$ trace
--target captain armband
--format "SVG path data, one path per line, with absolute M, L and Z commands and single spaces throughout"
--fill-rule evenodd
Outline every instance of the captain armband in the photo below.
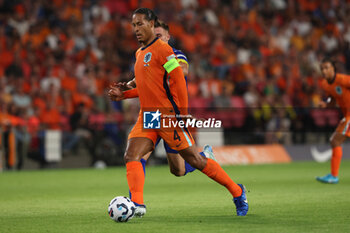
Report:
M 164 68 L 167 72 L 168 73 L 169 73 L 175 69 L 176 68 L 180 66 L 179 63 L 175 57 L 171 59 L 166 62 L 163 66 Z

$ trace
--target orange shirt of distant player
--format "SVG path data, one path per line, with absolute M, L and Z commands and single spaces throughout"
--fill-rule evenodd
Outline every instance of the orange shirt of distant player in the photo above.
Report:
M 336 78 L 332 84 L 330 84 L 324 79 L 321 84 L 323 89 L 330 95 L 334 98 L 341 109 L 343 113 L 344 117 L 350 117 L 350 77 L 349 75 L 341 74 L 336 74 Z

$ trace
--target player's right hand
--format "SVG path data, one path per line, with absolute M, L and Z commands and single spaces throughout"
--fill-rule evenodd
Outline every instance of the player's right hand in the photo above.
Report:
M 121 90 L 124 91 L 132 89 L 136 87 L 136 85 L 134 81 L 133 80 L 126 83 L 126 82 L 113 83 L 114 88 L 115 87 L 117 87 Z
M 122 90 L 120 90 L 120 88 L 113 84 L 114 85 L 110 85 L 110 90 L 109 88 L 108 94 L 109 98 L 113 101 L 119 101 L 124 99 L 124 95 Z

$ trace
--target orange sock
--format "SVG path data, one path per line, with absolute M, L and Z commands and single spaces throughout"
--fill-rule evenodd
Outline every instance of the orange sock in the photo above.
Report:
M 143 191 L 145 179 L 145 174 L 144 176 L 143 168 L 141 162 L 137 161 L 133 161 L 126 163 L 127 176 L 128 186 L 129 184 L 129 189 L 131 193 L 131 199 L 132 201 L 137 203 L 138 204 L 144 204 L 143 201 Z
M 226 187 L 232 195 L 233 197 L 237 197 L 241 195 L 242 194 L 242 190 L 228 175 L 221 167 L 217 162 L 211 159 L 207 159 L 207 163 L 205 167 L 202 171 L 202 172 L 215 181 L 222 185 Z
M 331 164 L 331 174 L 334 176 L 338 176 L 339 170 L 340 165 L 342 156 L 342 147 L 340 146 L 336 147 L 335 147 L 331 150 L 333 151 L 332 155 Z

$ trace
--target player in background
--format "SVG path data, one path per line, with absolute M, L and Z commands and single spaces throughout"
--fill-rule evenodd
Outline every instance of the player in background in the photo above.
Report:
M 159 109 L 166 109 L 164 114 L 176 113 L 176 116 L 187 114 L 188 102 L 188 97 L 185 79 L 181 68 L 171 47 L 166 43 L 157 38 L 154 32 L 154 26 L 157 21 L 157 17 L 151 9 L 143 8 L 136 9 L 132 16 L 132 24 L 135 35 L 142 47 L 136 51 L 135 74 L 135 81 L 137 85 L 142 113 L 148 108 Z M 145 214 L 146 210 L 143 199 L 143 190 L 145 177 L 140 159 L 147 153 L 153 150 L 155 144 L 158 137 L 161 137 L 173 149 L 177 149 L 184 160 L 218 183 L 226 187 L 231 194 L 236 207 L 237 215 L 242 216 L 246 215 L 248 211 L 248 204 L 245 191 L 244 186 L 234 182 L 220 166 L 218 163 L 211 159 L 207 159 L 199 154 L 192 137 L 188 129 L 177 126 L 167 130 L 162 128 L 151 130 L 143 130 L 143 123 L 142 114 L 141 114 L 129 135 L 126 151 L 124 157 L 127 173 L 127 179 L 131 195 L 131 199 L 137 207 L 135 214 L 140 215 Z M 117 95 L 115 101 L 120 97 L 117 89 L 111 90 L 113 95 Z M 152 114 L 157 114 L 158 111 Z
M 336 69 L 335 64 L 330 58 L 326 58 L 322 60 L 322 61 L 320 66 L 323 78 L 321 85 L 325 92 L 330 96 L 327 100 L 327 102 L 321 102 L 319 107 L 328 107 L 335 106 L 335 102 L 340 107 L 344 117 L 339 123 L 336 129 L 330 138 L 331 147 L 332 147 L 331 169 L 331 173 L 321 177 L 316 177 L 317 180 L 321 182 L 335 184 L 339 182 L 338 174 L 342 156 L 342 144 L 350 134 L 350 76 L 348 75 L 336 73 Z
M 176 150 L 171 149 L 167 143 L 163 140 L 164 147 L 166 151 L 168 161 L 171 173 L 177 176 L 183 176 L 188 173 L 192 172 L 196 169 L 186 162 L 180 155 Z M 139 97 L 138 96 L 135 79 L 133 79 L 127 83 L 119 83 L 115 85 L 123 90 L 125 90 L 123 99 Z M 169 28 L 167 24 L 162 21 L 158 20 L 156 24 L 154 29 L 156 36 L 164 42 L 168 43 L 170 39 Z M 189 67 L 188 60 L 185 54 L 181 51 L 174 48 L 173 47 L 173 51 L 181 67 L 187 83 L 188 67 Z M 211 145 L 205 145 L 202 152 L 200 152 L 201 155 L 215 160 L 215 157 Z M 145 164 L 152 152 L 148 152 L 141 160 L 145 172 Z M 157 140 L 156 147 L 159 142 L 159 140 Z

